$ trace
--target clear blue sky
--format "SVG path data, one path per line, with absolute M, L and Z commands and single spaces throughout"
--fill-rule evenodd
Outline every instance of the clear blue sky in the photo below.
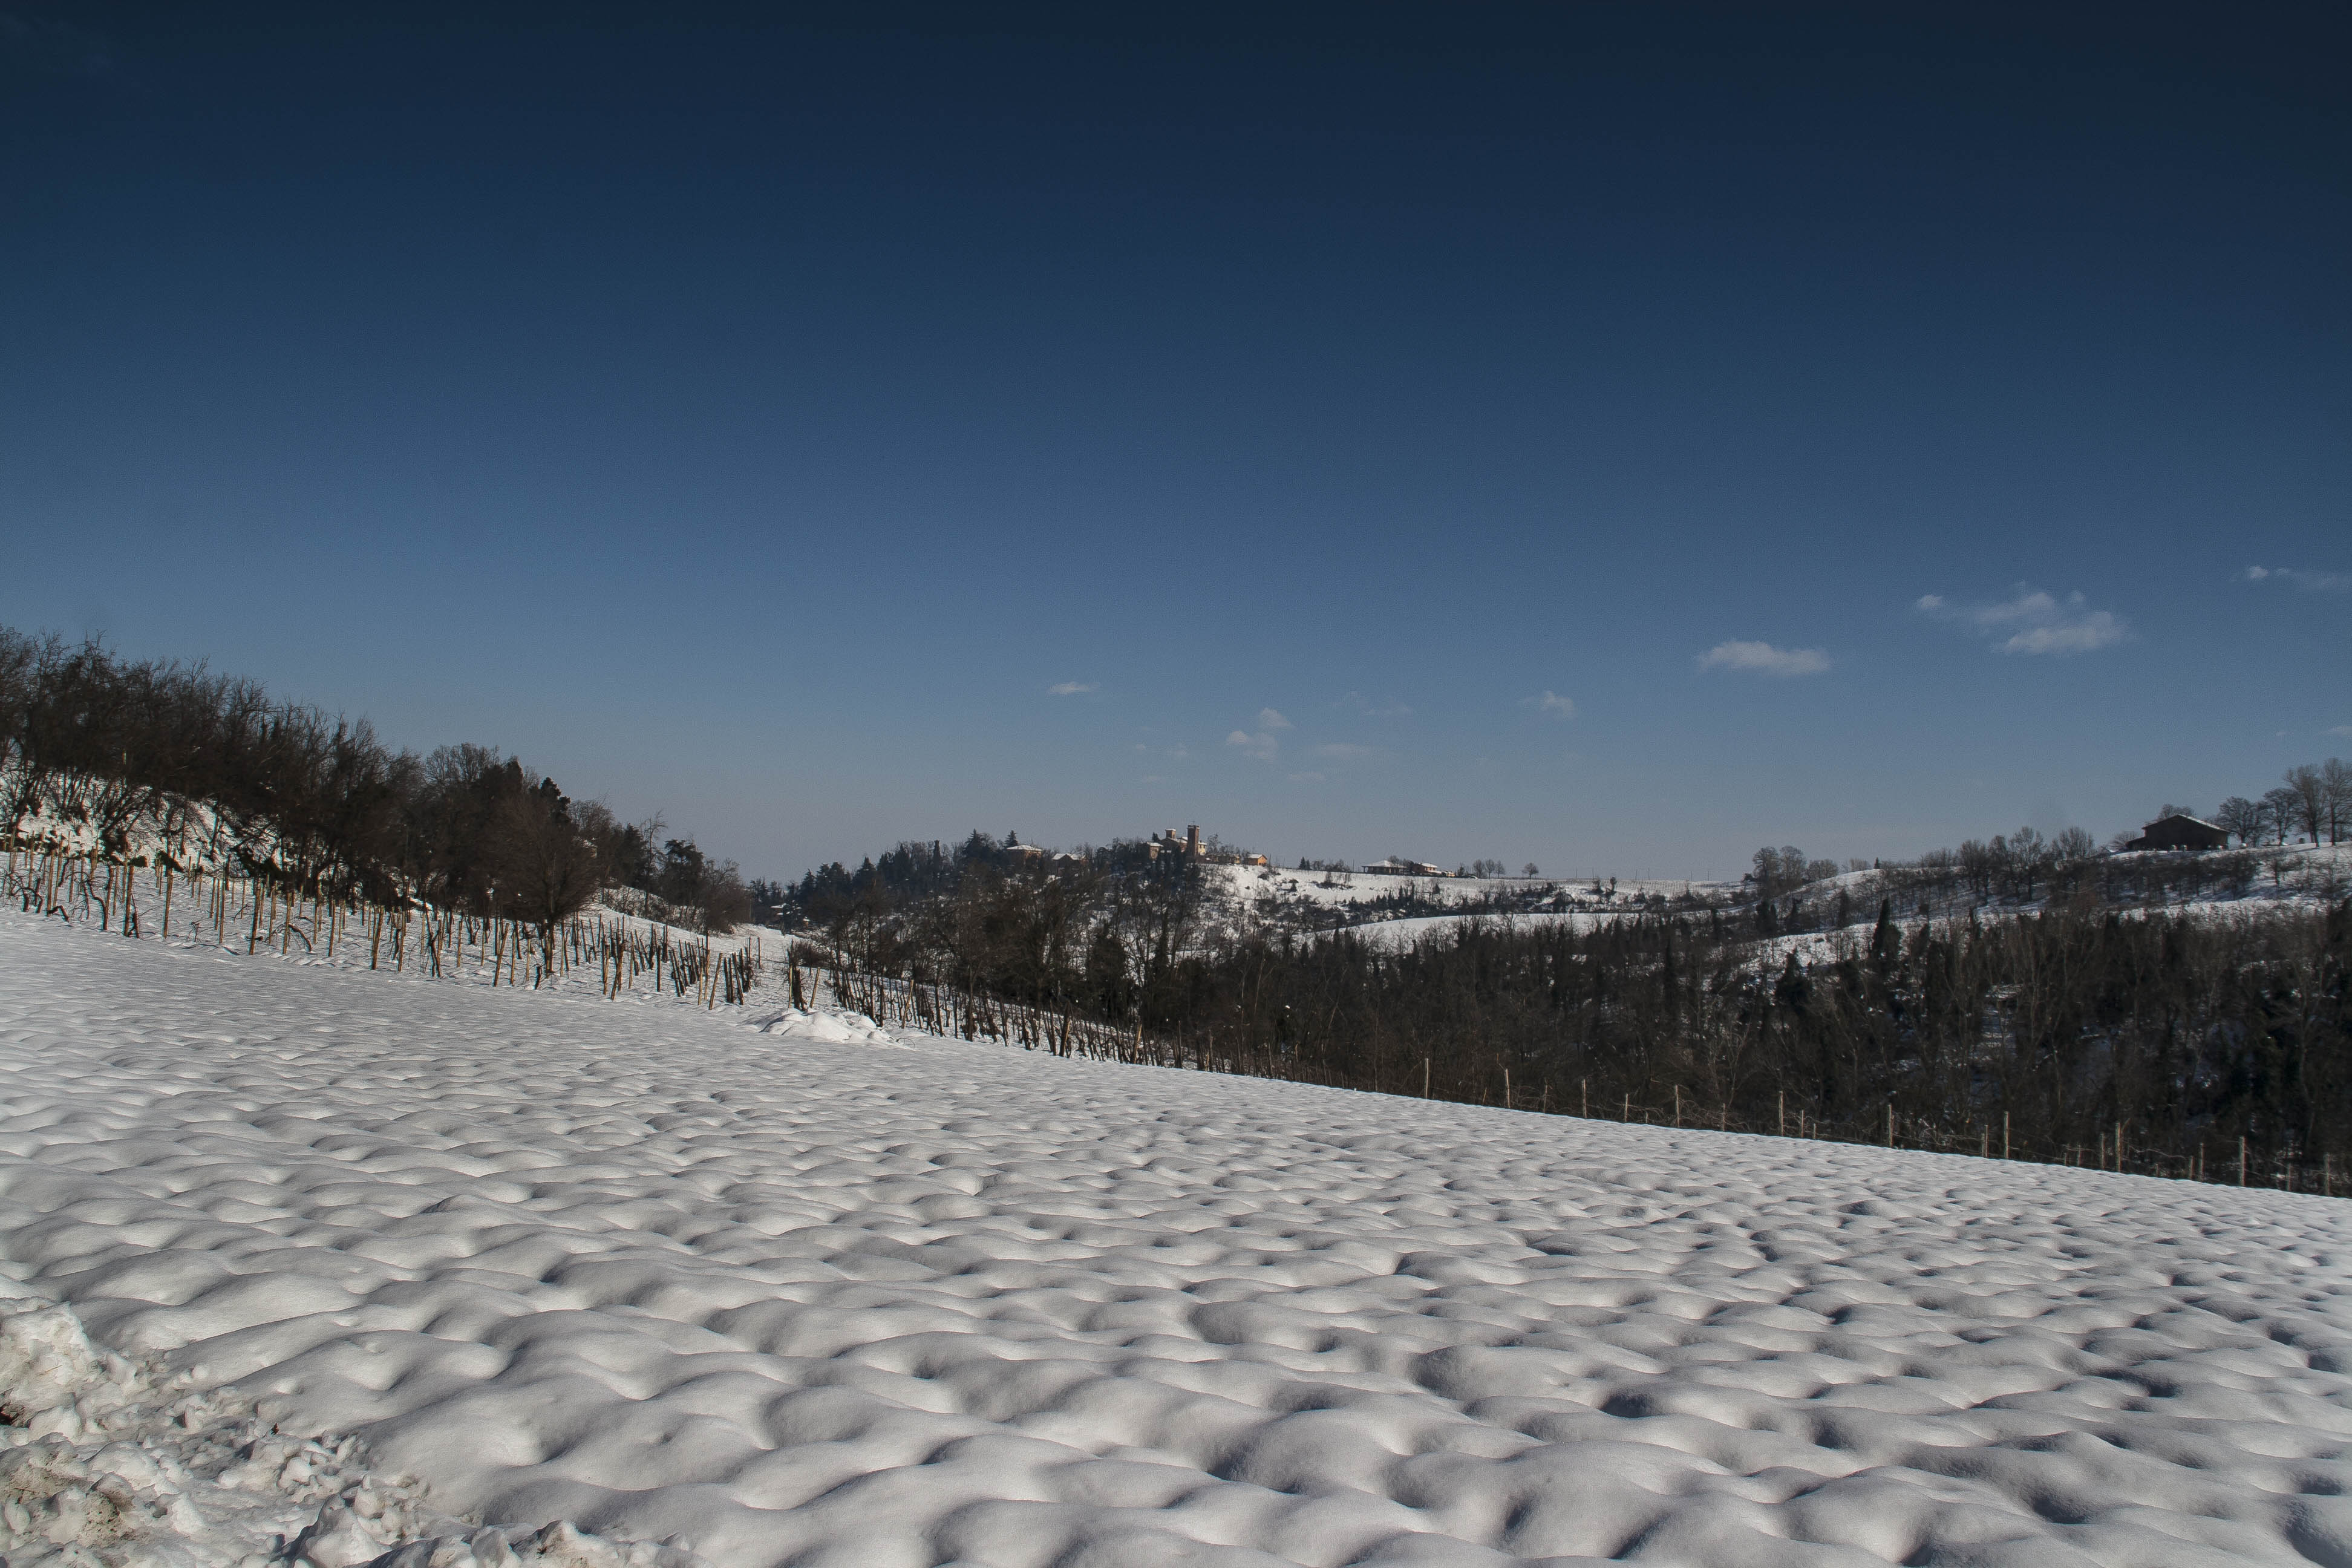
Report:
M 2262 791 L 2285 765 L 2352 749 L 2352 53 L 2339 7 L 1526 6 L 747 8 L 67 6 L 0 3 L 0 620 L 194 658 L 374 721 L 396 743 L 491 742 L 631 816 L 654 809 L 758 875 L 981 826 L 1064 845 L 1192 822 L 1280 856 L 1533 859 L 1552 871 L 1736 872 L 1759 843 L 1890 856 L 2029 824 L 2114 832 L 2158 806 Z

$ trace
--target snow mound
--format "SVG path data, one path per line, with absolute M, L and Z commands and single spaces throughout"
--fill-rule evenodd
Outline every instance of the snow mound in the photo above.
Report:
M 595 1543 L 551 1522 L 689 1550 L 725 1568 L 1484 1568 L 1616 1560 L 1701 1566 L 2352 1564 L 2352 1206 L 2325 1199 L 1891 1151 L 1601 1123 L 1083 1060 L 875 1031 L 818 1012 L 778 1019 L 426 982 L 131 942 L 0 912 L 0 1271 L 72 1310 L 89 1342 L 34 1305 L 15 1339 L 9 1568 L 59 1563 L 506 1568 L 502 1552 L 576 1568 L 663 1568 L 663 1549 Z
M 896 1034 L 860 1016 L 824 1009 L 793 1009 L 752 1020 L 752 1026 L 766 1034 L 819 1044 L 838 1045 L 856 1044 L 872 1047 L 897 1048 L 902 1043 Z

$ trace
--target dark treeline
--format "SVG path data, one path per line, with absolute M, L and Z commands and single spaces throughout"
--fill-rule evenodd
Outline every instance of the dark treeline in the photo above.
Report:
M 1096 1022 L 1145 1033 L 1181 1058 L 1241 1071 L 1414 1096 L 2233 1178 L 2244 1139 L 2251 1180 L 2315 1181 L 2352 1148 L 2352 904 L 2274 908 L 2218 920 L 2165 910 L 2179 899 L 2245 890 L 2260 855 L 2069 856 L 2005 838 L 2000 854 L 1930 857 L 1832 892 L 1773 877 L 1827 874 L 1796 856 L 1797 872 L 1781 872 L 1781 852 L 1753 904 L 1633 910 L 1578 930 L 1578 923 L 1472 918 L 1401 945 L 1379 932 L 1307 933 L 1277 910 L 1238 907 L 1211 868 L 1142 855 L 1140 845 L 1050 858 L 1010 848 L 982 835 L 957 847 L 906 845 L 883 860 L 792 889 L 857 970 L 1066 1010 Z M 1812 939 L 1803 959 L 1764 940 L 1789 929 L 1845 927 L 1854 885 L 1884 890 L 1836 937 Z M 2038 908 L 2005 912 L 2001 898 L 2038 899 Z
M 78 839 L 115 858 L 131 858 L 138 845 L 161 857 L 231 868 L 315 897 L 325 893 L 390 904 L 406 901 L 547 926 L 575 912 L 604 887 L 630 887 L 719 929 L 750 914 L 749 892 L 733 866 L 710 862 L 690 840 L 663 839 L 660 821 L 624 825 L 599 803 L 574 801 L 515 759 L 478 745 L 446 746 L 425 755 L 384 747 L 367 723 L 273 700 L 259 684 L 176 661 L 123 659 L 94 641 L 74 644 L 0 628 L 0 833 L 11 843 Z
M 939 984 L 1026 1005 L 1076 1009 L 1112 1023 L 1127 1019 L 1138 976 L 1159 973 L 1203 932 L 1205 917 L 1215 908 L 1214 891 L 1199 864 L 1153 858 L 1142 844 L 1131 843 L 1055 856 L 976 831 L 960 844 L 906 842 L 853 869 L 829 865 L 783 891 L 787 916 L 824 931 L 838 952 L 862 972 Z
M 1663 1121 L 2067 1160 L 2182 1173 L 2200 1157 L 2233 1166 L 2244 1137 L 2257 1176 L 2352 1149 L 2352 904 L 2220 921 L 2068 906 L 2011 918 L 1899 923 L 1886 905 L 1868 941 L 1841 942 L 1808 966 L 1791 953 L 1773 968 L 1725 915 L 1625 919 L 1590 930 L 1474 921 L 1397 952 L 1353 937 L 1253 944 L 1186 961 L 1145 1003 L 1163 1010 L 1151 1023 L 1246 1069 L 1398 1093 L 1447 1098 Z

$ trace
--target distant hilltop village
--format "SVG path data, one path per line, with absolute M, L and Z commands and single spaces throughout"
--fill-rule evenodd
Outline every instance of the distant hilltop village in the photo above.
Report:
M 1166 857 L 1213 864 L 1271 868 L 1270 858 L 1265 854 L 1214 847 L 1203 840 L 1199 825 L 1190 825 L 1181 837 L 1173 826 L 1162 833 L 1151 835 L 1146 841 L 1147 855 L 1154 860 Z M 1428 877 L 1447 876 L 1437 865 L 1392 857 L 1363 866 L 1365 873 Z M 1317 861 L 1311 869 L 1346 869 Z M 1310 868 L 1307 862 L 1301 861 L 1301 869 Z
M 1190 825 L 1181 838 L 1172 826 L 1162 835 L 1153 835 L 1147 841 L 1147 854 L 1154 860 L 1165 856 L 1219 864 L 1266 867 L 1270 865 L 1269 858 L 1260 853 L 1209 848 L 1202 837 L 1200 826 Z

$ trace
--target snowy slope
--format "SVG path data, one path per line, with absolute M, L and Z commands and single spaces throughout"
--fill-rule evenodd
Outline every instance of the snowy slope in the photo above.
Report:
M 1519 1563 L 2117 1564 L 2352 1563 L 2352 1211 L 2331 1201 L 1957 1158 L 1595 1123 L 899 1037 L 825 1014 L 755 1031 L 741 1012 L 457 985 L 126 941 L 0 912 L 0 1268 L 75 1310 L 99 1342 L 239 1390 L 297 1433 L 357 1434 L 385 1469 L 424 1477 L 434 1506 L 508 1525 L 567 1518 L 611 1535 L 688 1547 L 723 1565 L 1040 1568 Z

